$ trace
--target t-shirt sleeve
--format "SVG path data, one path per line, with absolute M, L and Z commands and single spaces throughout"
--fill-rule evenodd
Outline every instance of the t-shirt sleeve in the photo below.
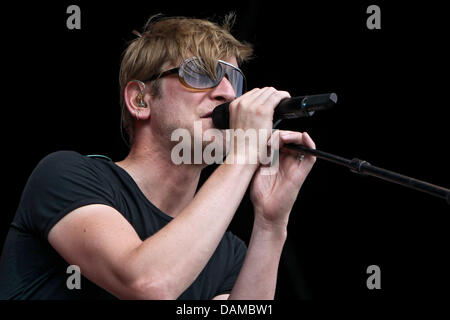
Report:
M 69 151 L 60 151 L 51 154 L 41 160 L 31 175 L 25 187 L 22 198 L 19 210 L 23 217 L 23 223 L 34 233 L 47 238 L 49 232 L 54 225 L 67 214 L 79 207 L 91 204 L 103 204 L 113 206 L 113 197 L 111 188 L 103 181 L 96 170 L 90 164 L 88 158 L 75 152 Z
M 232 259 L 230 264 L 229 271 L 223 282 L 216 295 L 227 294 L 231 292 L 233 288 L 239 274 L 244 261 L 247 250 L 245 243 L 239 238 L 230 232 L 227 232 L 227 236 L 229 237 L 229 241 L 231 241 L 233 250 L 232 253 Z

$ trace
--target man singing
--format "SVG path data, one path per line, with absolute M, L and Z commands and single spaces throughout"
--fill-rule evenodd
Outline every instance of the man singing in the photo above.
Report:
M 286 143 L 302 144 L 315 149 L 314 143 L 307 133 L 284 131 L 272 131 L 274 109 L 289 93 L 271 88 L 257 88 L 245 93 L 244 77 L 238 65 L 248 60 L 253 52 L 251 46 L 235 39 L 230 32 L 230 15 L 222 26 L 206 20 L 180 17 L 151 18 L 137 38 L 130 43 L 123 55 L 120 72 L 121 101 L 125 129 L 130 139 L 130 152 L 124 160 L 116 163 L 105 157 L 86 156 L 70 151 L 56 152 L 45 157 L 34 170 L 27 183 L 3 248 L 0 264 L 0 299 L 274 299 L 280 255 L 286 239 L 289 215 L 303 183 L 316 159 L 308 154 L 301 158 L 281 147 Z M 175 164 L 171 156 L 175 142 L 170 139 L 175 129 L 183 128 L 190 132 L 193 140 L 200 139 L 194 132 L 194 123 L 201 123 L 203 131 L 214 128 L 211 113 L 215 106 L 230 101 L 230 129 L 268 131 L 268 140 L 256 143 L 233 137 L 234 147 L 227 151 L 224 160 L 196 193 L 201 171 L 207 163 Z M 248 247 L 227 229 L 248 187 L 253 206 L 254 222 Z M 262 161 L 250 161 L 252 156 L 273 145 L 279 145 L 278 169 L 272 174 L 263 174 Z M 81 289 L 74 289 L 67 285 L 69 264 L 78 266 L 82 274 Z

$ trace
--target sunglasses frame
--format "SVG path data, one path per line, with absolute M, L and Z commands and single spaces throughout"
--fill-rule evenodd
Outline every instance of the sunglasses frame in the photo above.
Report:
M 213 88 L 217 87 L 226 75 L 226 71 L 216 85 L 206 88 L 195 88 L 188 84 L 180 74 L 180 70 L 181 70 L 183 65 L 188 63 L 195 59 L 200 59 L 194 56 L 183 61 L 180 65 L 180 67 L 176 67 L 162 72 L 151 77 L 142 82 L 148 82 L 153 81 L 172 74 L 177 74 L 180 82 L 185 86 L 190 89 L 197 91 L 206 91 Z M 242 70 L 232 64 L 222 60 L 218 60 L 218 63 L 220 63 L 230 67 L 239 72 L 242 76 L 243 82 L 242 91 L 241 95 L 246 92 L 246 79 L 244 74 Z

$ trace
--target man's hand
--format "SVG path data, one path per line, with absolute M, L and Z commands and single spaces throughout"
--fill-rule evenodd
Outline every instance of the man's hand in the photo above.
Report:
M 306 155 L 301 162 L 294 151 L 287 149 L 282 151 L 278 150 L 286 143 L 303 144 L 311 148 L 315 148 L 314 142 L 308 135 L 297 132 L 281 132 L 294 134 L 290 136 L 280 136 L 280 131 L 272 132 L 274 109 L 282 99 L 290 97 L 289 93 L 284 91 L 278 91 L 273 88 L 264 88 L 262 89 L 254 89 L 230 103 L 230 128 L 235 129 L 263 131 L 267 132 L 266 138 L 260 137 L 257 145 L 240 141 L 239 146 L 249 147 L 249 153 L 258 152 L 258 163 L 250 165 L 252 176 L 250 191 L 251 200 L 254 206 L 255 219 L 246 257 L 237 280 L 228 299 L 273 299 L 275 294 L 278 265 L 282 250 L 286 237 L 286 231 L 289 215 L 300 188 L 315 161 L 315 157 Z M 268 168 L 263 164 L 267 163 L 267 147 L 269 142 L 271 147 L 271 156 L 279 154 L 278 162 L 276 167 Z M 231 150 L 231 155 L 249 159 L 235 144 L 235 148 Z
M 305 155 L 303 159 L 299 160 L 296 152 L 288 149 L 281 150 L 284 144 L 288 143 L 301 144 L 313 149 L 315 149 L 315 145 L 313 141 L 307 133 L 288 131 L 275 131 L 271 137 L 270 144 L 273 146 L 276 138 L 279 143 L 279 159 L 278 168 L 275 168 L 271 174 L 267 173 L 268 168 L 263 166 L 259 167 L 254 176 L 251 185 L 250 194 L 251 200 L 254 206 L 255 216 L 255 224 L 264 228 L 268 228 L 277 227 L 286 228 L 290 212 L 297 197 L 299 191 L 305 179 L 315 162 L 316 157 L 309 155 Z
M 231 102 L 229 107 L 230 119 L 230 128 L 235 130 L 233 146 L 233 150 L 231 150 L 231 156 L 245 159 L 245 163 L 254 165 L 255 171 L 261 159 L 262 150 L 266 151 L 268 139 L 272 133 L 274 110 L 282 99 L 291 97 L 289 93 L 285 91 L 279 91 L 271 87 L 256 88 L 239 97 Z M 238 137 L 243 138 L 246 133 L 256 134 L 256 140 L 251 143 L 246 139 L 239 139 Z M 265 139 L 260 140 L 260 136 L 265 134 Z M 252 161 L 255 155 L 255 161 Z

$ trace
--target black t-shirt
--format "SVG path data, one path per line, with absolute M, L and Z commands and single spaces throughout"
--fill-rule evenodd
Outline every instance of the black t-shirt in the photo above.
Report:
M 173 219 L 152 204 L 144 195 L 128 173 L 108 158 L 100 156 L 88 157 L 72 151 L 59 151 L 51 154 L 43 159 L 34 170 L 25 187 L 19 206 L 8 233 L 0 261 L 0 299 L 115 299 L 115 297 L 86 278 L 81 277 L 81 289 L 68 289 L 66 282 L 74 272 L 67 269 L 69 265 L 52 247 L 47 240 L 50 229 L 64 216 L 79 207 L 91 204 L 102 204 L 110 206 L 119 211 L 134 228 L 141 239 L 145 240 L 169 223 Z M 210 299 L 219 294 L 230 292 L 235 282 L 245 257 L 246 247 L 244 242 L 228 231 L 224 235 L 210 260 L 193 284 L 181 295 L 178 299 Z

